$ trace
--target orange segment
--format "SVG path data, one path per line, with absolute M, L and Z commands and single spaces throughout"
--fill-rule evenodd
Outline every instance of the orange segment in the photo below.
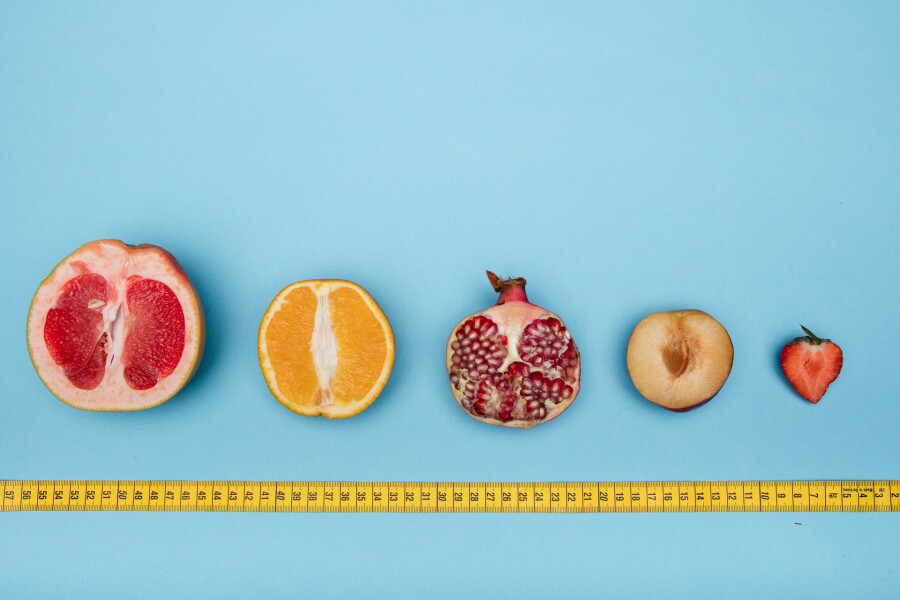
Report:
M 295 287 L 281 297 L 281 304 L 273 313 L 264 334 L 268 358 L 277 388 L 287 397 L 302 405 L 310 404 L 315 399 L 318 389 L 312 355 L 309 350 L 318 298 L 309 287 Z
M 339 362 L 332 384 L 336 404 L 351 398 L 363 397 L 376 383 L 381 376 L 388 356 L 388 341 L 383 332 L 382 323 L 371 310 L 366 300 L 357 290 L 350 288 L 338 288 L 332 294 L 330 300 L 335 337 L 339 351 Z
M 279 293 L 266 311 L 260 327 L 258 347 L 261 368 L 267 384 L 275 397 L 288 408 L 303 415 L 343 418 L 357 414 L 369 406 L 379 394 L 389 378 L 394 358 L 394 346 L 391 328 L 383 312 L 365 290 L 352 282 L 337 280 L 311 280 L 292 284 Z

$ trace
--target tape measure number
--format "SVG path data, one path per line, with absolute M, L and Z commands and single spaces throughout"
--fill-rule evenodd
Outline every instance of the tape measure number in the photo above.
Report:
M 540 482 L 501 483 L 481 482 L 349 482 L 117 480 L 109 481 L 73 480 L 0 480 L 1 511 L 167 511 L 270 512 L 529 513 L 734 512 L 798 512 L 821 511 L 858 512 L 900 512 L 900 480 L 836 481 L 680 481 L 658 482 Z

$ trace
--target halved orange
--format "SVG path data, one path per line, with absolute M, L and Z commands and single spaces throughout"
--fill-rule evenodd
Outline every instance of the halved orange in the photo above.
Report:
M 263 316 L 258 336 L 258 351 L 262 373 L 271 392 L 285 407 L 302 415 L 341 418 L 354 416 L 368 407 L 382 391 L 391 373 L 395 353 L 392 329 L 382 310 L 365 290 L 353 282 L 341 280 L 309 280 L 294 283 L 284 288 L 274 299 Z

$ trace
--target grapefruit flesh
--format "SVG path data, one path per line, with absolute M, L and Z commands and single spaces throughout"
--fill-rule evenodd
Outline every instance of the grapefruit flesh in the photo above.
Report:
M 35 369 L 50 391 L 67 404 L 87 410 L 137 410 L 158 405 L 177 393 L 194 373 L 203 352 L 204 323 L 201 305 L 192 284 L 173 256 L 159 247 L 150 245 L 130 246 L 116 240 L 99 240 L 85 245 L 62 261 L 39 287 L 31 306 L 28 323 L 28 343 Z

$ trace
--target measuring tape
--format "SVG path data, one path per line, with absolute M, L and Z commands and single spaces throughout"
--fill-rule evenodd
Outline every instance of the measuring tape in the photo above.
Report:
M 900 480 L 832 481 L 679 481 L 657 482 L 530 482 L 511 483 L 473 482 L 315 482 L 283 481 L 45 480 L 0 480 L 1 512 L 28 511 L 81 511 L 264 512 L 529 513 L 734 512 L 900 512 Z

